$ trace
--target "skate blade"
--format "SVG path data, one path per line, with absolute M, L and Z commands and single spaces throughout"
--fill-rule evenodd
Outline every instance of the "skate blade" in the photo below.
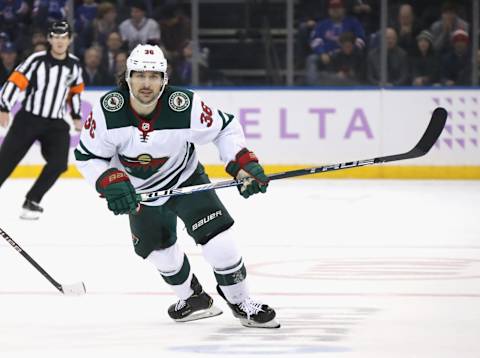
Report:
M 240 318 L 240 321 L 243 326 L 250 328 L 280 328 L 280 324 L 277 320 L 273 319 L 270 321 L 263 323 L 256 322 L 251 320 L 248 320 L 244 318 Z
M 217 316 L 223 313 L 223 311 L 215 306 L 211 306 L 210 308 L 204 310 L 200 310 L 186 317 L 179 319 L 175 319 L 176 322 L 186 322 L 207 318 Z
M 29 210 L 23 210 L 21 214 L 20 215 L 20 219 L 27 220 L 37 220 L 40 218 L 40 214 L 38 213 L 33 212 Z

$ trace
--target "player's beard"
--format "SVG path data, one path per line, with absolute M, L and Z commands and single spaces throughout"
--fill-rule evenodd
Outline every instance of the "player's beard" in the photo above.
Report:
M 135 85 L 132 85 L 127 79 L 127 84 L 129 88 L 130 95 L 136 106 L 138 106 L 137 110 L 149 112 L 158 102 L 165 89 L 167 82 L 166 80 L 163 80 L 158 90 L 154 89 L 150 87 L 142 87 L 137 90 L 134 89 Z M 153 91 L 147 96 L 141 94 L 142 89 L 143 90 Z
M 136 99 L 139 104 L 146 106 L 150 105 L 158 99 L 161 89 L 161 88 L 157 91 L 152 90 L 145 88 L 143 88 L 138 91 L 138 93 L 134 95 L 135 101 Z M 151 91 L 148 95 L 142 94 L 141 91 Z

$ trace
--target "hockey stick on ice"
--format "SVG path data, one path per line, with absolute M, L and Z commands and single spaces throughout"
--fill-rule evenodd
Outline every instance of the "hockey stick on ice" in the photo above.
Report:
M 54 286 L 61 292 L 66 295 L 82 295 L 86 293 L 85 284 L 82 282 L 66 285 L 63 285 L 59 283 L 50 276 L 37 262 L 16 243 L 4 230 L 0 228 L 0 235 L 18 252 L 31 264 Z
M 417 158 L 426 154 L 436 142 L 442 132 L 447 119 L 447 112 L 444 108 L 438 107 L 433 111 L 432 116 L 427 128 L 419 141 L 414 148 L 405 153 L 349 162 L 340 163 L 311 168 L 307 168 L 272 174 L 268 175 L 270 180 L 274 180 L 326 172 L 377 164 L 407 159 Z M 142 201 L 148 201 L 163 197 L 191 194 L 199 191 L 212 190 L 240 185 L 244 180 L 231 180 L 204 184 L 193 186 L 139 194 L 136 196 Z

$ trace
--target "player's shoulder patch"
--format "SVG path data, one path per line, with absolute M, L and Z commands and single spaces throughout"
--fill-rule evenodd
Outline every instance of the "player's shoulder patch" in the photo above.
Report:
M 107 129 L 112 129 L 126 127 L 131 126 L 132 122 L 129 117 L 128 112 L 129 94 L 127 91 L 117 88 L 113 90 L 108 92 L 100 98 L 99 102 L 96 106 L 100 107 L 103 114 L 105 118 Z
M 109 112 L 116 112 L 122 109 L 125 103 L 125 101 L 124 97 L 122 93 L 117 91 L 107 93 L 102 99 L 101 102 L 103 109 Z
M 171 109 L 176 112 L 182 112 L 186 110 L 190 107 L 191 103 L 190 97 L 185 93 L 182 91 L 176 91 L 172 93 L 171 93 L 168 98 L 168 104 L 170 108 Z
M 169 85 L 167 85 L 160 99 L 162 108 L 160 121 L 155 121 L 156 129 L 184 129 L 190 127 L 190 118 L 193 105 L 193 92 L 183 88 Z

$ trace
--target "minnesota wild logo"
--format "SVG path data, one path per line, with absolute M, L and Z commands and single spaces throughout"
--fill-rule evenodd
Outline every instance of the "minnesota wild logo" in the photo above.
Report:
M 108 94 L 103 98 L 102 105 L 104 109 L 110 112 L 114 112 L 118 111 L 122 108 L 124 103 L 124 99 L 122 94 L 118 92 L 113 92 Z
M 170 95 L 168 100 L 169 106 L 173 111 L 180 112 L 185 111 L 190 105 L 190 99 L 185 93 L 178 91 L 176 91 Z
M 165 163 L 170 157 L 154 158 L 149 154 L 141 154 L 135 158 L 132 158 L 120 155 L 119 156 L 120 161 L 130 175 L 143 179 L 147 179 L 156 173 Z

